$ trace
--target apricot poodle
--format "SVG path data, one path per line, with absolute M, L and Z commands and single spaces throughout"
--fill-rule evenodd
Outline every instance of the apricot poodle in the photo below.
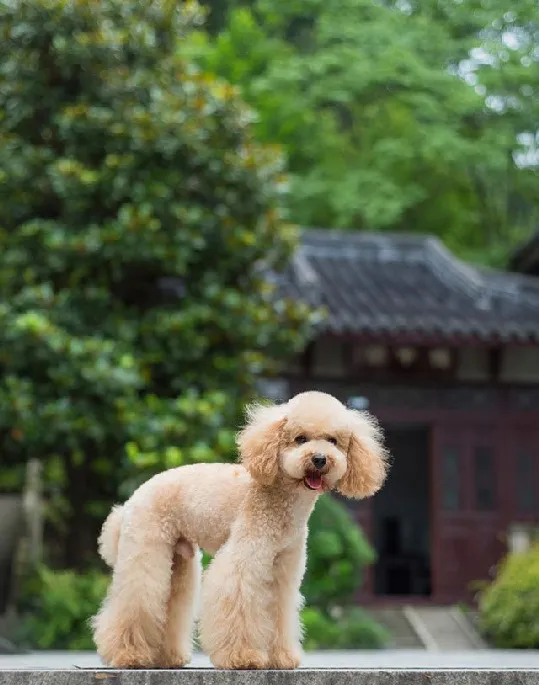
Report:
M 204 576 L 199 628 L 201 646 L 217 668 L 296 668 L 301 660 L 300 587 L 306 564 L 307 521 L 319 495 L 332 490 L 354 499 L 373 495 L 384 483 L 388 463 L 380 429 L 371 414 L 347 409 L 338 399 L 320 392 L 305 392 L 278 406 L 254 405 L 248 409 L 246 426 L 237 436 L 241 464 L 201 464 L 185 466 L 159 474 L 141 486 L 123 506 L 115 506 L 104 524 L 99 543 L 101 555 L 114 571 L 107 597 L 93 621 L 94 637 L 101 659 L 110 666 L 128 668 L 180 667 L 190 661 L 192 634 L 201 577 L 200 548 L 215 556 Z

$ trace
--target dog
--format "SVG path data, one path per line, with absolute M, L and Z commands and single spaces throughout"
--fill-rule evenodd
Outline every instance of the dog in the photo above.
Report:
M 388 462 L 381 429 L 369 412 L 347 409 L 339 400 L 323 392 L 304 392 L 279 405 L 254 404 L 248 408 L 246 424 L 237 437 L 241 464 L 200 464 L 184 466 L 158 474 L 138 488 L 124 506 L 115 506 L 104 523 L 99 542 L 100 555 L 113 569 L 112 581 L 101 609 L 92 620 L 95 641 L 100 657 L 107 665 L 118 668 L 178 668 L 190 662 L 192 634 L 201 582 L 201 549 L 215 556 L 204 576 L 199 624 L 201 646 L 216 668 L 295 669 L 301 660 L 300 588 L 306 565 L 307 521 L 320 494 L 333 491 L 355 500 L 375 495 L 385 480 Z

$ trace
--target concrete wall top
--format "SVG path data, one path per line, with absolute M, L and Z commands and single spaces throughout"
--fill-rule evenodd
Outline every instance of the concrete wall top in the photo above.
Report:
M 124 671 L 104 670 L 0 670 L 0 685 L 539 685 L 539 663 L 537 670 L 515 669 L 511 670 L 465 669 L 410 670 L 404 669 L 385 670 L 337 669 L 301 669 L 294 671 L 219 671 L 211 669 L 151 670 Z

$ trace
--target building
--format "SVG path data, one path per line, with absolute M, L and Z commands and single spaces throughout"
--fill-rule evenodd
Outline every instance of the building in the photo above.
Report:
M 539 276 L 539 229 L 514 252 L 509 261 L 509 267 L 512 271 L 527 275 Z
M 505 551 L 509 528 L 516 523 L 531 524 L 539 519 L 539 279 L 476 268 L 458 261 L 435 237 L 308 230 L 281 285 L 287 294 L 326 308 L 328 316 L 313 340 L 278 382 L 266 385 L 267 394 L 283 399 L 307 388 L 327 391 L 358 408 L 367 407 L 382 421 L 394 462 L 386 487 L 373 499 L 351 505 L 354 514 L 380 554 L 361 591 L 362 603 L 413 600 L 442 604 L 471 599 L 475 582 L 485 579 Z

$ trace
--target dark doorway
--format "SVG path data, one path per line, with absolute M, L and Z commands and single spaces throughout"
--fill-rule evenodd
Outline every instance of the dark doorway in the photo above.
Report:
M 429 432 L 427 428 L 407 427 L 387 427 L 386 432 L 386 442 L 392 456 L 392 467 L 385 485 L 373 500 L 373 523 L 374 543 L 378 558 L 374 571 L 375 593 L 379 595 L 408 596 L 429 596 L 431 591 L 430 506 L 430 479 Z

